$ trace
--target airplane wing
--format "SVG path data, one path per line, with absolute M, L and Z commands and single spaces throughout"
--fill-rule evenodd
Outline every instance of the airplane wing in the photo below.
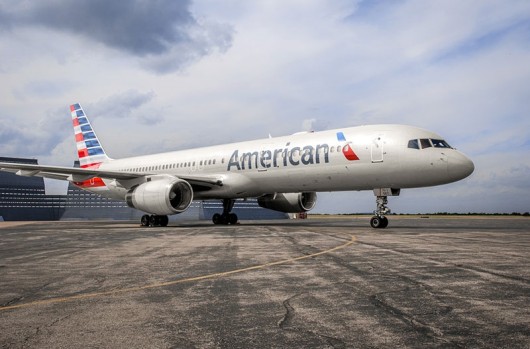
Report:
M 121 181 L 133 180 L 138 178 L 156 174 L 136 173 L 95 169 L 78 168 L 55 166 L 49 166 L 0 162 L 0 171 L 10 172 L 22 176 L 30 177 L 34 176 L 62 180 L 66 180 L 74 182 L 82 182 L 96 177 L 106 179 Z M 192 185 L 205 186 L 223 186 L 222 178 L 218 177 L 186 176 L 179 176 L 177 177 L 187 181 Z
M 113 171 L 107 171 L 95 169 L 74 168 L 55 166 L 49 166 L 26 164 L 10 163 L 0 162 L 0 170 L 17 174 L 17 175 L 30 177 L 35 176 L 47 178 L 80 182 L 96 177 L 110 179 L 116 179 L 120 180 L 134 179 L 140 177 L 139 175 L 132 173 L 128 173 Z

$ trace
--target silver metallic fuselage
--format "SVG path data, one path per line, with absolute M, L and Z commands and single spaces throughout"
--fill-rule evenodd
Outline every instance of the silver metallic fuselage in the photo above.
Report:
M 443 140 L 441 136 L 419 128 L 401 125 L 370 125 L 310 133 L 302 133 L 286 136 L 144 156 L 115 160 L 102 164 L 100 169 L 150 174 L 165 174 L 185 177 L 195 176 L 222 180 L 223 185 L 194 193 L 195 199 L 234 198 L 256 197 L 264 194 L 288 192 L 307 192 L 369 190 L 376 188 L 412 188 L 432 186 L 454 182 L 469 176 L 474 171 L 474 165 L 464 154 L 450 147 L 439 148 L 434 146 L 418 149 L 408 147 L 411 140 L 428 139 Z M 110 192 L 100 194 L 123 199 L 126 190 L 115 185 L 109 180 L 104 180 Z M 354 153 L 355 159 L 348 159 L 344 151 L 345 146 Z

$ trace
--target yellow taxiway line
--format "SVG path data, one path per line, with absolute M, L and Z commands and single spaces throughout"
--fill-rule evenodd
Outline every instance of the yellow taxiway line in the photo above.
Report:
M 267 263 L 228 271 L 181 279 L 165 282 L 155 283 L 142 286 L 132 287 L 99 292 L 89 293 L 71 296 L 54 298 L 0 307 L 0 311 L 14 309 L 72 301 L 112 295 L 143 290 L 163 287 L 177 284 L 204 280 L 224 277 L 240 273 L 257 270 L 298 261 L 319 256 L 343 249 L 353 244 L 356 240 L 356 236 L 352 236 L 349 241 L 341 245 L 325 250 L 311 254 Z

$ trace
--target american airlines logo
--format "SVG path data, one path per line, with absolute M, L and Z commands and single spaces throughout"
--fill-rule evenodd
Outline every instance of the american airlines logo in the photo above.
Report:
M 228 163 L 227 171 L 236 170 L 264 169 L 291 166 L 308 165 L 324 163 L 329 163 L 330 146 L 327 144 L 319 144 L 315 146 L 309 145 L 302 147 L 290 147 L 290 143 L 287 143 L 285 147 L 272 150 L 253 151 L 241 153 L 238 149 L 233 152 Z M 348 143 L 342 150 L 345 158 L 351 161 L 359 159 Z
M 346 144 L 343 148 L 342 151 L 346 159 L 350 160 L 351 161 L 359 160 L 358 156 L 355 153 L 351 147 L 350 144 Z

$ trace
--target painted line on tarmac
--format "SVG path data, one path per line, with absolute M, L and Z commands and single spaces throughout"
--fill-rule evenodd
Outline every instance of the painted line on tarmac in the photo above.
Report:
M 139 291 L 148 289 L 159 288 L 184 283 L 230 276 L 235 274 L 242 273 L 295 262 L 331 253 L 348 247 L 356 242 L 356 237 L 352 235 L 349 241 L 341 245 L 315 253 L 267 263 L 239 269 L 193 277 L 186 278 L 165 282 L 150 284 L 142 286 L 118 289 L 107 291 L 90 293 L 71 296 L 61 297 L 42 300 L 19 304 L 4 306 L 0 307 L 0 311 L 14 309 L 43 305 L 53 304 L 93 298 L 105 296 L 109 296 L 123 293 Z

